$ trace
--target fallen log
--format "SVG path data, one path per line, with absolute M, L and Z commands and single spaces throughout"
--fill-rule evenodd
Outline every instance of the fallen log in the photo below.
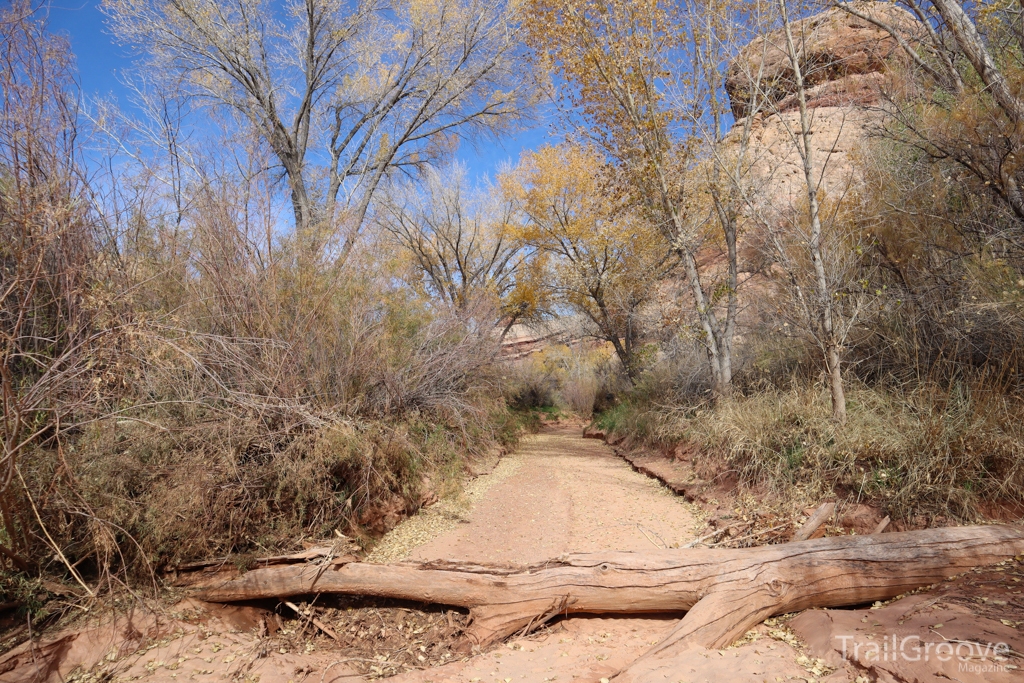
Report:
M 329 563 L 267 567 L 215 585 L 198 594 L 203 601 L 228 602 L 327 593 L 385 597 L 469 608 L 471 618 L 462 647 L 482 646 L 540 625 L 559 614 L 584 613 L 622 614 L 687 612 L 675 629 L 638 662 L 690 645 L 722 648 L 768 617 L 812 607 L 835 607 L 883 600 L 938 581 L 969 568 L 994 563 L 1024 552 L 1024 529 L 1008 526 L 974 526 L 862 536 L 845 536 L 742 549 L 674 549 L 643 552 L 605 552 L 567 555 L 538 565 L 516 568 L 455 562 L 379 565 L 336 558 Z

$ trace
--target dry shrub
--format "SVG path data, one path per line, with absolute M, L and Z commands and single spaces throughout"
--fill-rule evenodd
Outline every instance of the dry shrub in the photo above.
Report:
M 851 369 L 865 382 L 901 386 L 930 382 L 942 384 L 980 377 L 1005 391 L 1018 392 L 1024 385 L 1020 349 L 1024 347 L 1024 252 L 1021 248 L 1022 223 L 985 184 L 979 188 L 977 178 L 952 159 L 959 155 L 934 157 L 902 139 L 903 128 L 896 121 L 883 137 L 861 151 L 860 165 L 865 178 L 859 220 L 871 241 L 863 256 L 872 263 L 873 280 L 868 287 L 875 295 L 873 307 L 856 333 L 850 351 Z M 972 123 L 969 119 L 962 123 L 968 131 Z
M 616 395 L 629 387 L 629 383 L 609 343 L 587 340 L 571 344 L 552 344 L 535 353 L 507 365 L 506 399 L 510 406 L 521 409 L 560 407 L 589 420 L 594 413 L 610 406 Z
M 296 373 L 309 371 L 312 359 L 283 340 L 230 337 L 167 326 L 139 325 L 124 353 L 129 371 L 121 375 L 120 398 L 124 407 L 65 436 L 54 448 L 36 448 L 23 466 L 27 484 L 43 512 L 42 520 L 71 562 L 81 562 L 81 570 L 139 569 L 229 553 L 251 553 L 293 547 L 305 537 L 329 537 L 336 529 L 348 534 L 373 536 L 388 529 L 431 497 L 457 484 L 464 459 L 514 439 L 501 420 L 501 405 L 489 397 L 495 339 L 474 332 L 461 320 L 407 310 L 401 329 L 393 329 L 396 313 L 366 322 L 367 341 L 353 344 L 347 335 L 321 336 L 323 347 L 336 350 L 336 363 L 293 394 L 281 389 L 299 385 Z M 353 296 L 344 310 L 349 313 L 368 304 Z M 338 348 L 348 341 L 348 358 Z
M 967 520 L 975 518 L 980 500 L 1024 500 L 1024 403 L 983 386 L 955 385 L 945 390 L 932 384 L 902 395 L 860 385 L 850 386 L 848 423 L 842 428 L 831 419 L 828 397 L 823 388 L 799 383 L 788 388 L 761 392 L 721 403 L 712 409 L 664 412 L 648 432 L 651 439 L 662 441 L 686 441 L 696 446 L 697 464 L 708 474 L 726 467 L 737 471 L 743 484 L 765 486 L 783 495 L 797 488 L 815 495 L 834 493 L 881 504 L 891 515 L 903 518 L 921 514 L 944 515 Z
M 577 376 L 571 376 L 564 381 L 560 392 L 562 398 L 570 409 L 578 415 L 586 419 L 592 416 L 598 392 L 600 388 L 599 379 L 590 373 Z
M 464 461 L 495 443 L 485 413 L 472 422 L 464 421 L 460 428 L 419 418 L 396 422 L 348 420 L 273 436 L 258 428 L 258 422 L 234 417 L 188 422 L 165 420 L 161 430 L 152 423 L 111 419 L 92 424 L 61 457 L 49 450 L 37 450 L 24 470 L 31 489 L 41 492 L 37 499 L 47 527 L 71 561 L 83 560 L 83 571 L 126 568 L 137 571 L 149 564 L 157 568 L 215 555 L 259 553 L 278 548 L 295 548 L 303 538 L 330 538 L 335 530 L 369 539 L 386 530 L 435 496 L 458 484 Z
M 100 256 L 97 217 L 89 208 L 89 190 L 80 171 L 77 145 L 77 96 L 73 87 L 73 66 L 66 41 L 46 35 L 32 18 L 32 7 L 20 0 L 0 11 L 0 233 L 0 495 L 0 570 L 10 567 L 35 572 L 38 557 L 60 553 L 37 527 L 31 497 L 21 484 L 21 468 L 27 468 L 32 450 L 39 444 L 59 451 L 62 430 L 95 417 L 118 385 L 124 328 L 115 299 L 103 285 L 120 283 L 119 277 Z
M 555 405 L 559 381 L 554 368 L 542 362 L 534 356 L 529 356 L 523 359 L 506 364 L 504 391 L 505 399 L 511 408 L 522 411 L 537 408 L 547 408 Z
M 101 367 L 111 386 L 98 393 L 87 417 L 28 445 L 21 461 L 25 496 L 33 499 L 41 512 L 38 521 L 23 516 L 16 527 L 29 537 L 25 547 L 44 569 L 61 572 L 43 529 L 82 576 L 101 576 L 115 569 L 134 573 L 213 555 L 257 553 L 296 547 L 302 538 L 331 536 L 334 530 L 368 539 L 383 532 L 435 496 L 457 486 L 465 459 L 516 439 L 517 427 L 510 426 L 494 389 L 499 381 L 492 369 L 498 341 L 477 321 L 436 311 L 388 289 L 384 278 L 372 278 L 354 270 L 347 286 L 333 288 L 327 276 L 305 286 L 327 294 L 306 299 L 289 312 L 282 301 L 293 296 L 288 289 L 252 294 L 247 302 L 257 310 L 279 309 L 280 317 L 253 318 L 259 337 L 228 333 L 224 326 L 246 318 L 239 312 L 207 316 L 211 303 L 200 296 L 208 285 L 231 291 L 232 280 L 184 282 L 189 305 L 175 315 L 133 323 L 118 345 L 118 365 Z

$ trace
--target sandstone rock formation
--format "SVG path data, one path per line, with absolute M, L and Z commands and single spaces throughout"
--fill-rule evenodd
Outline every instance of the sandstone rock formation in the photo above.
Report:
M 801 69 L 804 75 L 809 107 L 845 106 L 876 103 L 878 99 L 878 84 L 893 58 L 901 58 L 901 49 L 887 31 L 841 8 L 833 8 L 792 24 L 792 33 L 801 55 Z M 734 116 L 740 118 L 744 116 L 753 93 L 758 90 L 766 92 L 774 110 L 783 112 L 797 108 L 792 70 L 786 51 L 786 39 L 782 30 L 777 30 L 745 47 L 729 66 L 726 84 Z M 893 4 L 868 0 L 856 0 L 846 5 L 849 9 L 900 29 L 910 40 L 919 26 L 913 16 Z
M 801 68 L 805 76 L 807 105 L 811 113 L 816 170 L 821 176 L 826 195 L 842 195 L 857 184 L 855 157 L 871 131 L 883 120 L 881 89 L 893 64 L 900 62 L 904 51 L 887 31 L 840 8 L 833 8 L 793 24 L 792 32 L 801 54 Z M 782 30 L 777 30 L 745 47 L 729 66 L 726 87 L 737 123 L 724 141 L 723 152 L 734 153 L 739 149 L 745 116 L 754 93 L 761 93 L 763 104 L 751 124 L 748 158 L 751 168 L 751 183 L 763 187 L 767 203 L 778 208 L 799 203 L 806 195 L 800 158 L 793 140 L 800 129 L 798 105 L 792 69 L 785 51 L 786 39 Z M 891 4 L 861 0 L 848 4 L 851 9 L 898 28 L 911 44 L 920 26 L 911 14 Z

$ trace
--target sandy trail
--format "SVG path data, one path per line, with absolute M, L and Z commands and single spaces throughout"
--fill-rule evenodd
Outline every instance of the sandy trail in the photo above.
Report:
M 454 528 L 411 550 L 409 560 L 457 559 L 470 561 L 527 564 L 575 551 L 622 550 L 642 551 L 677 545 L 694 538 L 696 519 L 692 507 L 654 480 L 636 472 L 601 441 L 581 438 L 578 426 L 554 426 L 524 440 L 515 457 L 521 461 L 514 473 L 491 487 Z M 414 672 L 390 679 L 396 681 L 456 681 L 477 682 L 598 680 L 613 674 L 655 643 L 678 619 L 673 617 L 633 619 L 585 617 L 565 619 L 553 628 L 469 659 L 434 669 Z M 392 533 L 402 535 L 401 526 Z
M 637 473 L 602 442 L 580 438 L 578 427 L 553 427 L 542 433 L 525 439 L 517 455 L 522 464 L 512 475 L 492 487 L 455 528 L 411 551 L 410 560 L 446 559 L 485 562 L 534 563 L 568 552 L 585 552 L 611 549 L 640 551 L 673 546 L 693 538 L 696 520 L 691 507 L 654 480 Z
M 581 438 L 579 427 L 557 426 L 524 440 L 516 455 L 522 462 L 512 475 L 493 485 L 464 516 L 461 523 L 410 551 L 409 560 L 458 559 L 483 562 L 533 563 L 566 553 L 608 550 L 646 551 L 654 548 L 675 547 L 695 538 L 699 511 L 656 481 L 636 472 L 601 441 Z M 678 614 L 640 618 L 579 616 L 563 619 L 544 630 L 465 660 L 432 669 L 411 672 L 389 679 L 395 683 L 535 683 L 582 681 L 596 682 L 612 676 L 644 653 L 678 622 Z M 714 653 L 712 660 L 704 650 L 672 664 L 671 671 L 654 671 L 650 681 L 777 681 L 807 675 L 807 671 L 794 663 L 797 655 L 788 644 L 769 639 L 761 644 Z M 401 527 L 392 533 L 402 535 Z

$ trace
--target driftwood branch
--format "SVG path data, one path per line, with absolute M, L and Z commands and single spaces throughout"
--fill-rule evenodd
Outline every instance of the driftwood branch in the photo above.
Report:
M 206 601 L 227 602 L 327 593 L 373 596 L 466 607 L 472 617 L 461 644 L 464 649 L 491 644 L 518 632 L 527 632 L 561 613 L 642 613 L 687 612 L 675 630 L 630 668 L 649 666 L 685 646 L 723 647 L 769 616 L 815 607 L 834 607 L 883 600 L 937 581 L 971 567 L 993 563 L 1024 552 L 1024 529 L 1007 526 L 975 526 L 861 536 L 846 536 L 743 549 L 687 549 L 570 554 L 539 565 L 512 568 L 459 562 L 377 565 L 336 558 L 328 564 L 275 566 L 256 570 L 212 586 L 198 595 Z
M 307 619 L 315 626 L 335 641 L 340 641 L 338 634 L 313 615 L 311 609 L 305 612 L 291 601 L 284 601 L 284 604 L 296 613 L 301 618 Z
M 832 514 L 835 509 L 835 503 L 825 503 L 818 507 L 807 521 L 793 535 L 792 541 L 803 541 L 809 539 L 814 533 Z

